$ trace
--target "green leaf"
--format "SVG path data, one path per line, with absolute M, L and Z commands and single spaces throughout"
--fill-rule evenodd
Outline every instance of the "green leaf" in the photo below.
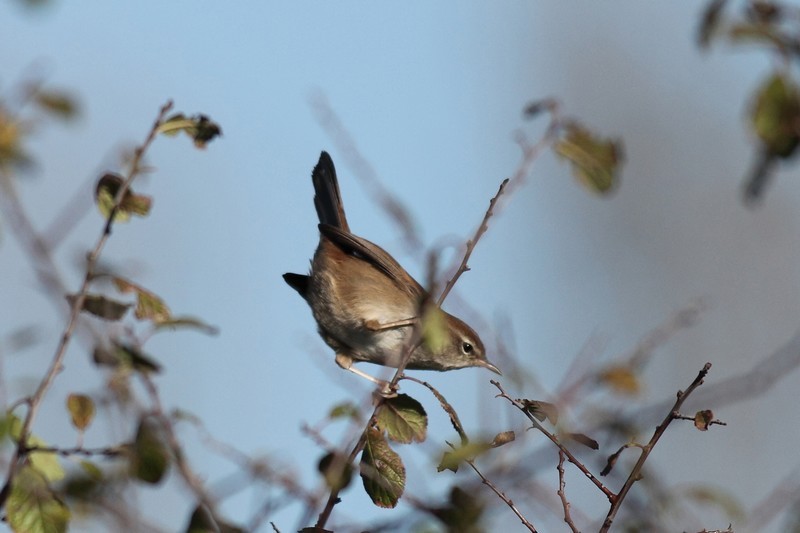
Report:
M 369 428 L 366 432 L 366 442 L 362 455 L 360 472 L 365 490 L 375 505 L 385 508 L 394 508 L 403 493 L 405 484 L 405 469 L 399 455 L 392 450 L 383 436 L 383 432 L 374 428 Z
M 134 477 L 149 484 L 156 484 L 160 482 L 170 467 L 170 455 L 161 433 L 161 428 L 150 418 L 144 417 L 140 422 L 135 439 L 130 460 L 130 474 Z
M 124 278 L 113 276 L 112 279 L 114 284 L 120 292 L 125 293 L 135 292 L 137 300 L 135 313 L 135 317 L 140 320 L 146 319 L 156 323 L 171 320 L 171 313 L 168 307 L 162 298 L 138 284 Z
M 349 418 L 354 420 L 358 420 L 362 417 L 360 411 L 357 405 L 351 402 L 344 402 L 333 407 L 328 416 L 330 419 L 345 418 Z
M 481 518 L 484 510 L 484 504 L 474 495 L 458 487 L 452 487 L 449 500 L 446 506 L 432 509 L 433 514 L 446 526 L 446 531 L 450 532 L 467 533 L 483 533 L 484 529 L 479 524 Z
M 78 106 L 76 100 L 69 94 L 59 91 L 47 90 L 45 91 L 39 91 L 35 94 L 34 101 L 42 110 L 64 120 L 68 120 L 74 118 L 78 112 Z
M 21 427 L 21 420 L 15 415 L 9 411 L 6 411 L 4 416 L 0 417 L 0 439 L 4 439 L 9 436 L 15 443 L 18 439 L 19 431 Z M 13 432 L 16 431 L 16 434 Z
M 105 320 L 114 321 L 120 320 L 131 306 L 131 305 L 111 299 L 101 295 L 91 294 L 87 294 L 84 299 L 81 310 L 89 313 Z M 67 295 L 67 300 L 71 306 L 75 303 L 76 295 Z
M 44 476 L 35 468 L 25 464 L 16 474 L 13 480 L 10 494 L 6 504 L 6 518 L 12 530 L 16 533 L 59 533 L 66 532 L 70 517 L 69 508 L 56 497 L 50 488 Z
M 757 91 L 751 115 L 751 127 L 770 153 L 786 159 L 793 154 L 800 140 L 798 125 L 800 118 L 800 89 L 795 82 L 788 77 L 780 73 L 776 73 L 765 81 Z
M 570 163 L 573 175 L 592 191 L 601 194 L 606 194 L 612 191 L 618 183 L 618 175 L 622 158 L 622 142 L 604 138 L 597 136 L 577 123 L 569 123 L 564 126 L 565 133 L 563 137 L 554 144 L 555 153 Z
M 199 148 L 205 148 L 206 144 L 222 134 L 221 129 L 218 124 L 210 120 L 207 116 L 200 114 L 190 117 L 178 113 L 170 117 L 159 126 L 158 132 L 170 136 L 175 136 L 180 132 L 184 132 L 193 139 L 195 146 Z
M 137 347 L 118 342 L 114 342 L 111 348 L 100 346 L 96 346 L 93 352 L 93 359 L 96 364 L 101 365 L 115 367 L 121 366 L 130 368 L 138 372 L 147 373 L 151 372 L 156 373 L 161 371 L 161 365 Z
M 215 326 L 207 324 L 201 320 L 194 317 L 184 316 L 178 317 L 171 317 L 168 319 L 160 321 L 154 324 L 157 331 L 168 329 L 175 330 L 181 328 L 193 329 L 209 335 L 217 335 L 219 332 L 219 328 Z
M 205 507 L 198 505 L 194 510 L 192 514 L 187 528 L 185 533 L 244 533 L 244 529 L 225 522 L 219 522 L 215 521 L 212 515 Z
M 332 490 L 340 491 L 348 486 L 352 480 L 353 466 L 349 463 L 346 455 L 329 452 L 321 458 L 318 464 L 318 470 L 322 475 L 325 480 L 327 486 Z
M 111 173 L 105 173 L 98 181 L 95 191 L 95 198 L 99 209 L 101 213 L 106 219 L 110 216 L 114 206 L 117 194 L 124 183 L 124 179 L 119 175 Z M 145 195 L 135 194 L 130 188 L 126 190 L 115 216 L 114 222 L 126 222 L 130 219 L 130 215 L 136 215 L 142 217 L 146 216 L 150 211 L 152 207 L 152 198 Z
M 73 394 L 68 395 L 67 402 L 67 407 L 70 414 L 72 423 L 79 431 L 83 431 L 89 426 L 93 419 L 95 414 L 95 405 L 92 399 L 88 396 L 81 394 Z
M 377 421 L 379 427 L 386 431 L 388 438 L 394 441 L 402 443 L 421 442 L 425 440 L 428 420 L 425 410 L 419 402 L 406 394 L 401 394 L 396 397 L 386 399 L 378 414 Z
M 462 462 L 473 460 L 493 447 L 492 443 L 483 441 L 472 441 L 453 450 L 444 452 L 442 459 L 437 467 L 437 471 L 450 470 L 455 473 Z

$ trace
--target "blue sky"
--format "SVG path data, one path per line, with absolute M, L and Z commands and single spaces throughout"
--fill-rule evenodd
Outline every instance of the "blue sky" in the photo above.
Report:
M 0 91 L 39 67 L 52 85 L 72 90 L 82 102 L 83 115 L 75 125 L 46 127 L 31 146 L 41 158 L 38 173 L 21 181 L 24 202 L 42 229 L 77 190 L 90 191 L 98 173 L 117 164 L 119 151 L 142 139 L 161 104 L 172 98 L 178 111 L 208 114 L 222 126 L 224 136 L 200 153 L 183 140 L 159 139 L 147 159 L 158 170 L 136 187 L 156 198 L 152 216 L 116 229 L 104 256 L 166 299 L 175 312 L 197 315 L 221 328 L 218 338 L 184 332 L 154 337 L 146 347 L 167 367 L 159 382 L 167 403 L 197 413 L 215 435 L 249 453 L 265 453 L 290 465 L 309 484 L 320 449 L 299 430 L 302 422 L 315 424 L 339 401 L 368 399 L 369 386 L 337 368 L 303 301 L 281 281 L 282 272 L 304 272 L 318 240 L 309 173 L 322 149 L 330 151 L 337 165 L 348 217 L 354 231 L 390 250 L 415 276 L 422 277 L 423 264 L 402 246 L 397 228 L 367 195 L 341 147 L 321 124 L 312 102 L 322 97 L 341 121 L 386 188 L 409 207 L 426 246 L 471 235 L 498 186 L 518 165 L 517 129 L 535 139 L 538 125 L 523 121 L 521 111 L 529 101 L 548 96 L 560 98 L 565 112 L 604 134 L 624 138 L 627 158 L 621 189 L 611 198 L 597 198 L 582 188 L 550 154 L 540 158 L 524 187 L 505 201 L 446 308 L 469 319 L 486 340 L 502 334 L 517 358 L 545 388 L 513 391 L 520 396 L 546 395 L 560 381 L 572 357 L 594 338 L 608 356 L 629 351 L 648 332 L 699 297 L 709 302 L 700 324 L 664 345 L 646 374 L 645 403 L 673 396 L 710 359 L 715 380 L 743 372 L 794 334 L 800 305 L 797 186 L 790 174 L 776 180 L 762 209 L 751 213 L 739 204 L 739 185 L 751 155 L 742 117 L 747 95 L 770 66 L 764 55 L 726 50 L 698 51 L 693 38 L 700 7 L 690 3 L 503 2 L 466 5 L 350 2 L 231 3 L 157 2 L 54 3 L 49 9 L 31 13 L 8 1 L 0 7 Z M 779 443 L 755 439 L 771 427 L 758 413 L 793 401 L 786 383 L 767 398 L 718 413 L 730 426 L 699 438 L 685 430 L 660 457 L 674 482 L 698 479 L 692 467 L 676 466 L 679 439 L 701 455 L 716 481 L 731 488 L 746 476 L 751 485 L 740 497 L 760 498 L 784 472 L 782 462 L 754 465 L 740 458 L 756 452 L 767 458 L 785 453 Z M 0 255 L 4 300 L 19 304 L 0 308 L 1 333 L 32 322 L 41 325 L 41 344 L 3 363 L 11 396 L 27 392 L 50 355 L 62 321 L 39 291 L 24 256 L 5 228 Z M 442 375 L 424 373 L 455 404 L 468 430 L 494 433 L 520 421 L 493 394 L 488 373 L 472 369 Z M 80 345 L 74 347 L 37 430 L 52 441 L 71 434 L 58 407 L 67 393 L 101 387 Z M 87 214 L 56 251 L 68 278 L 78 287 L 78 260 L 101 228 L 101 218 L 87 205 Z M 435 439 L 415 461 L 411 489 L 435 494 L 449 479 L 424 487 L 438 445 L 452 436 L 446 418 L 436 412 L 431 432 Z M 186 517 L 185 491 L 176 482 L 168 494 L 144 492 L 141 507 L 175 501 L 158 517 L 169 530 Z M 341 519 L 374 512 L 359 487 L 346 493 Z M 194 457 L 212 481 L 230 470 L 225 462 L 199 449 Z M 252 502 L 235 497 L 225 511 L 246 514 Z M 291 531 L 296 515 L 289 511 L 274 518 Z M 86 440 L 99 446 L 109 435 L 99 431 Z M 421 390 L 412 391 L 435 412 L 435 403 Z

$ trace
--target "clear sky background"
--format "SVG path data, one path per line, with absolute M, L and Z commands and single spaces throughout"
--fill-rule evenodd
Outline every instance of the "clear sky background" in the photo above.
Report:
M 172 98 L 178 111 L 207 114 L 222 126 L 224 136 L 199 153 L 184 139 L 158 139 L 147 159 L 158 170 L 136 187 L 156 198 L 152 217 L 116 228 L 104 257 L 166 299 L 175 313 L 197 315 L 222 330 L 216 338 L 189 332 L 157 335 L 146 346 L 166 367 L 158 381 L 168 407 L 181 407 L 202 417 L 211 433 L 248 453 L 270 455 L 312 487 L 319 449 L 299 427 L 319 422 L 335 402 L 368 400 L 368 383 L 340 370 L 318 335 L 306 304 L 280 278 L 285 271 L 304 272 L 318 240 L 309 173 L 323 148 L 335 158 L 349 221 L 355 232 L 387 248 L 418 278 L 425 266 L 403 247 L 397 228 L 367 194 L 345 154 L 321 125 L 312 102 L 322 97 L 338 116 L 385 187 L 409 208 L 427 247 L 472 235 L 500 181 L 517 169 L 520 153 L 513 136 L 520 128 L 535 139 L 539 129 L 521 118 L 525 104 L 550 95 L 561 100 L 564 110 L 599 132 L 624 139 L 627 160 L 620 189 L 611 199 L 592 196 L 549 154 L 537 161 L 526 185 L 508 199 L 478 248 L 447 309 L 468 318 L 487 341 L 501 335 L 516 357 L 545 387 L 519 390 L 510 375 L 503 379 L 514 396 L 543 397 L 560 382 L 571 360 L 589 341 L 608 358 L 631 350 L 647 333 L 699 298 L 708 304 L 698 325 L 664 344 L 646 372 L 643 405 L 674 397 L 708 360 L 714 364 L 709 383 L 737 375 L 782 346 L 795 334 L 800 314 L 800 225 L 796 169 L 778 176 L 760 210 L 746 210 L 739 201 L 740 184 L 752 157 L 742 113 L 748 95 L 771 66 L 766 55 L 717 47 L 705 54 L 695 44 L 700 2 L 511 2 L 496 3 L 232 2 L 176 1 L 166 2 L 54 2 L 49 9 L 29 11 L 10 1 L 0 4 L 0 90 L 5 91 L 32 70 L 46 71 L 50 85 L 70 89 L 82 102 L 83 114 L 75 125 L 46 127 L 30 148 L 40 158 L 38 170 L 20 183 L 25 205 L 43 231 L 66 203 L 86 202 L 85 216 L 56 251 L 66 276 L 78 288 L 80 258 L 96 238 L 103 222 L 88 199 L 99 172 L 118 168 L 118 152 L 143 138 L 162 103 Z M 669 484 L 702 480 L 731 490 L 749 510 L 796 466 L 797 414 L 795 373 L 758 400 L 711 408 L 730 425 L 703 435 L 687 427 L 672 429 L 652 458 Z M 64 320 L 37 288 L 34 272 L 5 226 L 0 247 L 0 335 L 30 323 L 39 326 L 39 343 L 2 361 L 8 401 L 30 391 L 51 356 Z M 434 382 L 458 410 L 468 431 L 494 433 L 519 423 L 519 415 L 493 396 L 489 372 L 473 369 L 445 374 L 416 373 Z M 61 406 L 68 392 L 100 390 L 85 346 L 74 345 L 35 430 L 51 442 L 73 438 Z M 425 485 L 444 439 L 454 438 L 448 422 L 425 391 L 408 389 L 432 412 L 431 440 L 409 470 L 409 491 L 436 498 L 453 477 L 445 472 L 440 484 Z M 167 491 L 144 491 L 139 505 L 168 530 L 178 530 L 192 507 L 180 483 L 172 480 Z M 359 486 L 347 492 L 335 515 L 340 521 L 389 514 L 374 509 Z M 233 470 L 227 461 L 193 447 L 194 466 L 214 482 Z M 224 508 L 229 517 L 247 516 L 254 501 L 240 496 Z M 724 515 L 707 514 L 685 528 L 727 527 Z M 296 508 L 273 517 L 284 532 L 296 527 Z M 519 524 L 503 507 L 491 519 L 494 526 Z M 110 434 L 99 430 L 86 436 L 88 445 L 105 445 Z M 535 447 L 540 441 L 529 436 L 516 445 Z

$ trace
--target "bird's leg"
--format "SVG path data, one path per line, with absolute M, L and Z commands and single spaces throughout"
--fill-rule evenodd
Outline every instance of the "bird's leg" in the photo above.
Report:
M 337 364 L 342 368 L 370 381 L 378 385 L 380 389 L 378 392 L 383 398 L 393 398 L 397 396 L 397 385 L 393 388 L 391 387 L 389 382 L 376 378 L 354 367 L 352 357 L 342 353 L 337 353 L 335 359 Z

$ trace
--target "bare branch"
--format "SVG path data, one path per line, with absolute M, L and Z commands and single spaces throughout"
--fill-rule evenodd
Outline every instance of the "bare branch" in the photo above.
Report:
M 557 470 L 559 475 L 559 486 L 557 493 L 561 501 L 564 514 L 564 520 L 570 528 L 573 533 L 578 533 L 579 530 L 576 527 L 572 519 L 570 512 L 570 504 L 565 495 L 565 471 L 563 466 L 565 459 L 565 454 L 559 449 L 559 461 L 557 466 Z
M 678 391 L 676 400 L 671 409 L 662 422 L 656 429 L 648 444 L 643 447 L 641 455 L 631 471 L 628 477 L 618 493 L 612 498 L 610 498 L 611 506 L 600 530 L 601 533 L 608 532 L 621 505 L 634 483 L 641 478 L 642 471 L 644 464 L 655 446 L 668 427 L 670 423 L 674 420 L 686 398 L 698 387 L 703 384 L 704 379 L 712 366 L 711 363 L 706 363 L 700 371 L 695 379 L 685 391 Z

